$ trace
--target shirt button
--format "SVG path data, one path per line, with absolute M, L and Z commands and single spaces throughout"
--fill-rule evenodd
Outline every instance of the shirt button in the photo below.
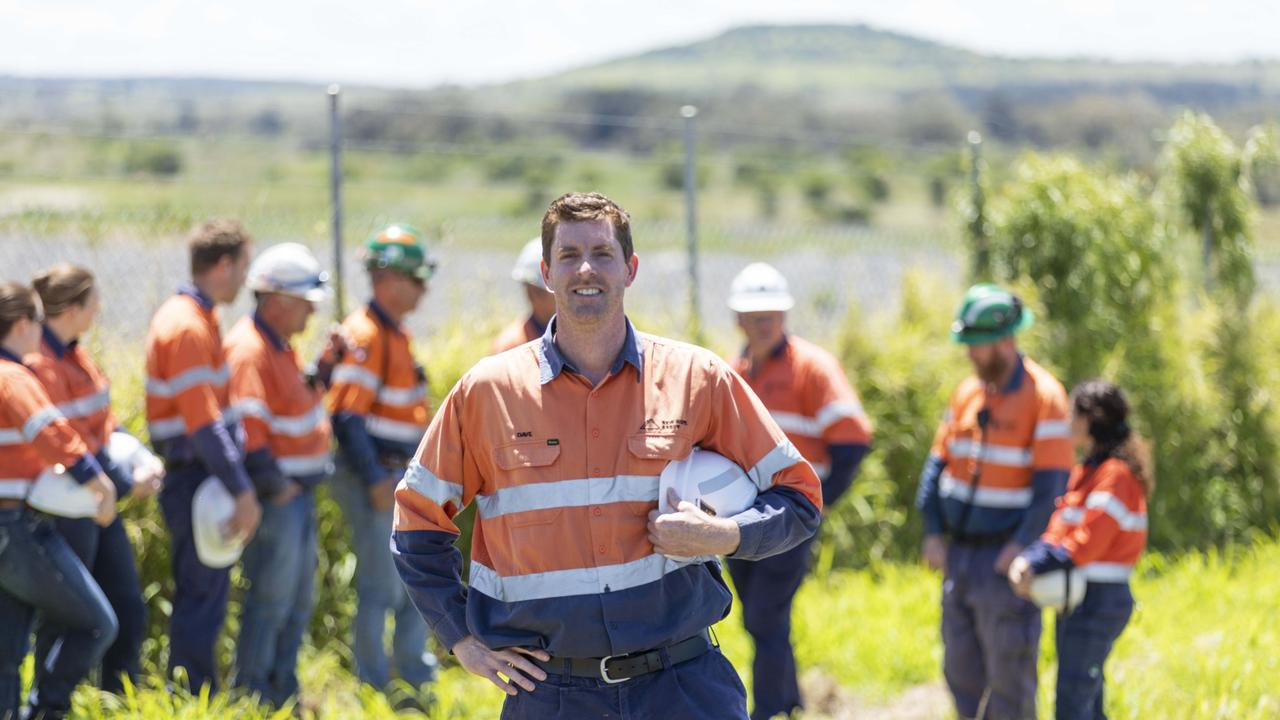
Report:
M 596 467 L 592 469 L 592 474 L 598 476 L 601 474 L 600 468 Z
M 599 554 L 605 554 L 606 550 L 606 546 L 605 545 L 601 545 L 597 547 Z
M 602 508 L 601 508 L 597 506 L 592 511 L 593 515 L 598 517 L 602 515 Z
M 591 434 L 593 438 L 599 438 L 600 436 L 600 430 L 597 428 L 593 429 L 592 428 Z

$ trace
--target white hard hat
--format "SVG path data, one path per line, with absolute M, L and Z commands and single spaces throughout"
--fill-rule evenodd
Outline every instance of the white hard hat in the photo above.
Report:
M 703 509 L 719 517 L 731 517 L 751 507 L 759 491 L 755 484 L 740 467 L 727 458 L 709 450 L 695 448 L 686 459 L 669 462 L 660 475 L 659 484 L 659 513 L 667 513 L 676 511 L 668 502 L 669 491 L 674 490 L 679 499 L 702 505 Z
M 298 243 L 291 242 L 273 245 L 262 252 L 252 263 L 248 273 L 247 286 L 251 291 L 284 294 L 314 302 L 323 301 L 331 295 L 327 283 L 329 274 L 322 270 L 319 262 L 308 248 Z
M 541 237 L 535 237 L 527 242 L 522 249 L 510 275 L 513 280 L 542 289 L 547 289 L 542 277 L 541 264 L 543 257 L 542 242 Z
M 99 496 L 87 487 L 78 483 L 61 465 L 56 465 L 43 471 L 34 482 L 25 500 L 29 506 L 51 515 L 69 518 L 86 518 L 95 516 L 99 506 Z
M 790 293 L 786 279 L 778 270 L 766 263 L 757 262 L 747 266 L 732 280 L 730 296 L 727 303 L 730 309 L 740 313 L 790 310 L 794 305 L 794 299 Z
M 126 432 L 117 430 L 112 433 L 105 446 L 105 452 L 116 465 L 120 467 L 128 478 L 132 479 L 138 469 L 147 466 L 157 466 L 163 470 L 163 463 L 142 444 L 138 439 Z
M 1033 577 L 1030 592 L 1032 599 L 1038 606 L 1067 612 L 1077 607 L 1084 598 L 1087 583 L 1082 573 L 1076 567 L 1071 569 L 1050 571 Z
M 192 501 L 192 529 L 197 555 L 201 563 L 212 568 L 224 568 L 236 563 L 248 540 L 229 536 L 226 525 L 235 510 L 235 500 L 216 476 L 205 479 L 197 489 Z

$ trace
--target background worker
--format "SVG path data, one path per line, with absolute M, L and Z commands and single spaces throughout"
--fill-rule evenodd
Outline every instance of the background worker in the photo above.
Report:
M 1014 294 L 993 285 L 982 284 L 968 289 L 951 328 L 952 340 L 966 346 L 974 372 L 954 392 L 921 476 L 917 499 L 925 524 L 924 558 L 931 568 L 943 570 L 942 627 L 944 646 L 944 674 L 960 717 L 996 720 L 1034 718 L 1041 614 L 1038 606 L 1014 594 L 1005 577 L 1015 556 L 1042 533 L 1058 497 L 1063 493 L 1073 460 L 1064 388 L 1049 372 L 1019 352 L 1013 334 L 1031 325 L 1034 316 Z
M 317 550 L 315 487 L 333 473 L 329 419 L 323 403 L 323 378 L 309 381 L 290 342 L 305 329 L 317 303 L 329 297 L 328 276 L 306 246 L 286 242 L 264 250 L 249 268 L 247 283 L 255 298 L 255 312 L 239 320 L 226 338 L 225 349 L 230 372 L 230 401 L 245 430 L 245 467 L 263 506 L 262 520 L 252 541 L 245 547 L 242 569 L 249 586 L 244 598 L 235 661 L 234 685 L 259 695 L 261 700 L 280 706 L 298 692 L 297 657 L 313 606 Z M 341 335 L 333 332 L 317 367 L 331 369 L 341 343 Z
M 521 284 L 528 302 L 529 312 L 527 317 L 517 319 L 503 329 L 495 339 L 489 354 L 495 354 L 531 341 L 541 337 L 555 310 L 555 299 L 544 283 L 541 272 L 542 252 L 541 238 L 535 237 L 525 244 L 511 273 L 512 279 Z
M 228 376 L 216 305 L 233 303 L 244 283 L 251 255 L 252 239 L 238 221 L 218 218 L 197 228 L 188 242 L 192 279 L 161 305 L 153 318 L 146 341 L 146 414 L 151 441 L 166 463 L 169 474 L 158 499 L 171 536 L 171 559 L 175 586 L 169 629 L 169 674 L 182 667 L 193 692 L 207 684 L 212 692 L 218 686 L 214 645 L 224 623 L 230 582 L 228 568 L 207 567 L 198 557 L 193 536 L 192 501 L 202 481 L 215 476 L 235 499 L 235 511 L 229 522 L 229 532 L 245 539 L 251 538 L 260 521 L 261 507 L 243 466 L 242 450 L 237 443 L 239 423 L 229 411 Z
M 465 668 L 507 692 L 503 718 L 741 718 L 746 714 L 745 692 L 732 667 L 711 640 L 707 628 L 727 615 L 731 602 L 716 555 L 756 559 L 787 550 L 813 535 L 821 508 L 820 482 L 744 382 L 723 361 L 701 348 L 637 332 L 624 314 L 624 295 L 638 271 L 627 213 L 602 194 L 577 192 L 554 200 L 542 220 L 543 278 L 556 297 L 556 317 L 540 341 L 483 360 L 459 380 L 435 419 L 397 493 L 397 522 L 393 542 L 397 566 L 418 608 Z M 721 454 L 745 470 L 759 492 L 752 507 L 732 517 L 712 517 L 687 500 L 666 498 L 677 510 L 658 515 L 659 475 L 669 462 L 687 459 L 695 446 Z M 462 581 L 456 515 L 473 500 L 477 505 L 469 589 Z
M 79 341 L 93 325 L 101 306 L 100 294 L 93 274 L 85 268 L 61 263 L 38 274 L 32 282 L 46 313 L 39 352 L 28 355 L 24 361 L 38 377 L 54 403 L 112 481 L 118 497 L 148 498 L 159 491 L 164 475 L 162 467 L 146 463 L 138 463 L 131 476 L 108 456 L 106 447 L 113 432 L 120 432 L 111 408 L 109 381 Z M 53 517 L 53 524 L 92 575 L 110 603 L 119 624 L 116 638 L 101 659 L 99 682 L 104 691 L 122 693 L 124 677 L 136 683 L 140 672 L 140 650 L 145 635 L 147 613 L 133 547 L 119 515 L 107 527 L 100 526 L 91 518 Z M 62 629 L 42 621 L 38 627 L 35 654 L 37 673 L 41 672 Z
M 425 371 L 412 354 L 412 339 L 402 320 L 418 307 L 436 267 L 421 234 L 409 225 L 393 224 L 372 234 L 365 245 L 365 261 L 374 295 L 366 306 L 353 312 L 342 324 L 352 345 L 333 372 L 327 403 L 341 458 L 331 487 L 350 525 L 357 563 L 356 576 L 357 603 L 353 647 L 359 680 L 382 689 L 389 685 L 392 674 L 383 639 L 387 613 L 394 612 L 395 624 L 391 654 L 399 678 L 416 688 L 434 679 L 436 658 L 426 650 L 427 627 L 410 602 L 388 551 L 395 488 L 426 429 L 430 414 Z
M 871 443 L 871 424 L 837 360 L 828 352 L 786 331 L 786 316 L 795 304 L 784 276 L 767 263 L 752 263 L 734 278 L 728 303 L 747 342 L 742 352 L 729 362 L 755 392 L 780 427 L 822 480 L 823 509 L 826 514 L 848 489 Z M 811 563 L 813 536 L 788 551 L 754 562 L 729 558 L 728 567 L 742 604 L 744 625 L 754 641 L 752 718 L 770 718 L 802 707 L 790 634 L 792 602 Z
M 24 501 L 37 477 L 57 464 L 98 497 L 95 521 L 103 528 L 115 520 L 116 500 L 114 487 L 75 430 L 56 408 L 42 385 L 21 359 L 39 351 L 44 316 L 37 295 L 27 286 L 13 282 L 0 283 L 0 534 L 0 686 L 0 718 L 18 718 L 22 686 L 21 669 L 36 611 L 50 624 L 61 629 L 57 653 L 51 653 L 34 677 L 29 714 L 23 717 L 56 719 L 70 712 L 72 692 L 114 641 L 118 623 L 107 599 L 90 574 L 45 515 L 32 511 Z
M 1087 589 L 1080 606 L 1058 615 L 1055 627 L 1058 667 L 1055 717 L 1059 720 L 1104 720 L 1104 662 L 1133 612 L 1134 603 L 1128 581 L 1147 541 L 1147 503 L 1155 484 L 1150 452 L 1129 426 L 1129 404 L 1120 388 L 1103 380 L 1089 380 L 1072 391 L 1071 435 L 1075 445 L 1085 459 L 1073 469 L 1068 489 L 1041 538 L 1027 547 L 1011 566 L 1008 579 L 1019 596 L 1028 597 L 1034 577 L 1057 570 L 1077 570 Z

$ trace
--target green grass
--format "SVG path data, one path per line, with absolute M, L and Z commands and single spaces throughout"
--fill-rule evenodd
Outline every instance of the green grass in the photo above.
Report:
M 1280 633 L 1275 624 L 1280 601 L 1275 591 L 1280 584 L 1280 542 L 1270 541 L 1258 545 L 1173 558 L 1154 555 L 1144 560 L 1133 586 L 1139 605 L 1108 666 L 1108 713 L 1116 719 L 1186 719 L 1257 720 L 1279 717 Z M 941 651 L 938 637 L 940 579 L 918 565 L 885 565 L 861 571 L 818 571 L 799 593 L 795 615 L 795 645 L 801 668 L 816 668 L 862 702 L 885 703 L 910 687 L 939 680 Z M 221 718 L 243 720 L 289 717 L 292 711 L 305 718 L 397 717 L 392 701 L 370 689 L 359 687 L 335 653 L 307 650 L 299 672 L 304 689 L 299 708 L 274 714 L 243 698 L 169 695 L 152 678 L 120 699 L 83 688 L 76 694 L 76 718 Z M 425 716 L 434 719 L 496 717 L 502 698 L 498 690 L 448 662 L 434 690 L 434 703 Z M 723 648 L 749 685 L 750 645 L 736 610 L 715 628 Z M 1051 618 L 1047 613 L 1041 665 L 1041 717 L 1051 717 L 1054 670 Z M 421 711 L 402 711 L 399 717 L 424 717 Z

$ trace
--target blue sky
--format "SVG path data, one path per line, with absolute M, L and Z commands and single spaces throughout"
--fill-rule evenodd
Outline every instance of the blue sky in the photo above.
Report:
M 0 73 L 28 75 L 164 76 L 190 75 L 355 82 L 415 86 L 493 82 L 538 75 L 656 47 L 699 39 L 737 25 L 756 23 L 862 22 L 982 51 L 1052 57 L 1087 55 L 1125 60 L 1230 61 L 1253 57 L 1280 58 L 1280 12 L 1273 1 L 1251 0 L 891 0 L 679 0 L 540 0 L 439 1 L 223 0 L 201 3 L 147 0 L 0 0 Z

